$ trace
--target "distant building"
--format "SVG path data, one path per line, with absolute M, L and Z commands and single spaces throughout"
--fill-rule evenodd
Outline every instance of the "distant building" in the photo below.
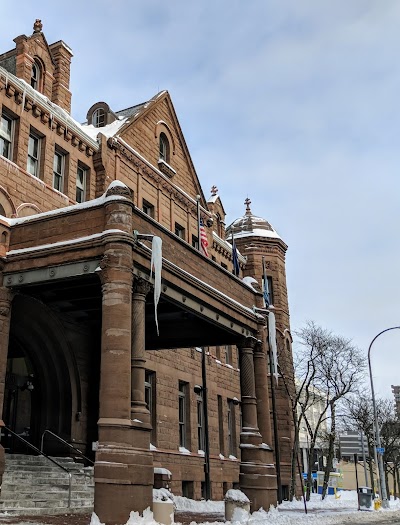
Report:
M 319 419 L 326 407 L 326 394 L 313 386 L 312 391 L 312 397 L 306 410 L 306 417 L 313 433 L 315 432 Z M 299 445 L 301 453 L 303 471 L 308 473 L 308 451 L 310 448 L 310 436 L 303 418 L 300 425 L 299 432 Z M 321 439 L 317 436 L 314 452 L 313 462 L 311 466 L 311 469 L 314 473 L 323 468 L 323 444 Z M 324 418 L 319 427 L 319 434 L 322 435 L 327 433 L 327 422 Z M 300 416 L 300 411 L 298 407 L 298 413 Z
M 32 35 L 15 37 L 15 48 L 0 55 L 0 404 L 3 408 L 3 424 L 38 447 L 44 429 L 51 430 L 95 459 L 95 510 L 103 523 L 126 523 L 130 510 L 141 511 L 152 504 L 154 469 L 172 472 L 170 486 L 174 493 L 198 499 L 211 490 L 213 499 L 221 499 L 228 488 L 240 488 L 249 496 L 254 510 L 277 502 L 277 480 L 274 452 L 279 445 L 283 496 L 288 495 L 293 429 L 287 393 L 280 382 L 276 391 L 277 428 L 274 436 L 271 412 L 271 385 L 268 364 L 268 315 L 259 285 L 263 276 L 263 256 L 275 313 L 281 368 L 291 381 L 293 373 L 285 263 L 286 245 L 267 221 L 252 214 L 248 199 L 244 215 L 225 228 L 226 214 L 216 187 L 205 197 L 194 167 L 169 92 L 163 91 L 143 103 L 121 110 L 112 110 L 106 102 L 97 102 L 89 109 L 84 126 L 71 119 L 70 65 L 73 51 L 62 40 L 49 45 L 37 20 Z M 162 239 L 162 268 L 160 288 L 151 273 L 152 238 Z M 0 456 L 0 475 L 9 452 L 24 452 L 19 443 L 4 431 Z M 232 232 L 238 248 L 239 276 L 233 275 Z M 52 440 L 47 451 L 61 456 L 65 449 Z M 204 224 L 199 229 L 198 210 Z
M 395 403 L 395 407 L 396 413 L 399 417 L 400 415 L 400 386 L 397 386 L 391 385 L 392 390 L 394 397 Z

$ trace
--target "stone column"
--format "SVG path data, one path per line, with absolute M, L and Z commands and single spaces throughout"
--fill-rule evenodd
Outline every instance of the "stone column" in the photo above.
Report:
M 269 380 L 268 371 L 268 362 L 266 352 L 265 330 L 259 332 L 261 333 L 262 339 L 257 341 L 254 351 L 255 393 L 256 391 L 257 407 L 257 416 L 259 429 L 263 439 L 263 442 L 271 446 L 272 442 L 271 417 L 270 408 L 269 390 L 268 385 Z
M 99 276 L 102 284 L 102 317 L 99 416 L 98 426 L 99 440 L 94 472 L 95 490 L 94 509 L 101 522 L 110 525 L 126 523 L 132 510 L 141 512 L 152 505 L 153 461 L 151 452 L 149 431 L 137 430 L 131 423 L 131 354 L 133 266 L 132 205 L 128 188 L 117 182 L 112 184 L 106 194 L 105 211 L 105 228 L 111 230 L 104 248 L 104 256 L 100 264 Z
M 150 292 L 151 286 L 149 282 L 142 278 L 135 278 L 133 285 L 132 338 L 131 377 L 131 417 L 133 424 L 142 423 L 150 425 L 150 413 L 146 406 L 145 397 L 145 366 L 146 362 L 145 351 L 145 307 L 146 295 Z
M 4 287 L 0 287 L 0 411 L 1 409 L 0 417 L 2 417 L 3 409 L 6 374 L 10 327 L 11 309 L 11 305 L 13 294 L 10 289 Z M 0 490 L 5 467 L 5 452 L 3 446 L 0 445 Z M 4 422 L 0 418 L 0 427 L 4 427 Z M 0 273 L 0 280 L 1 278 L 1 271 Z
M 271 461 L 272 456 L 270 447 L 264 443 L 258 427 L 257 412 L 256 384 L 255 377 L 253 352 L 258 340 L 252 336 L 244 339 L 238 344 L 240 360 L 240 376 L 242 411 L 242 428 L 240 436 L 241 461 L 240 468 L 240 488 L 250 499 L 252 512 L 261 508 L 268 509 L 271 504 L 275 505 L 277 501 L 275 468 Z

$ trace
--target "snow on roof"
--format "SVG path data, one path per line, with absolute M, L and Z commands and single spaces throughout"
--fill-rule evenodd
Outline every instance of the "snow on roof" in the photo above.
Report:
M 235 238 L 240 238 L 252 236 L 253 237 L 255 236 L 269 238 L 274 238 L 281 239 L 281 238 L 278 233 L 274 230 L 269 230 L 258 228 L 248 231 L 235 232 Z
M 25 94 L 26 93 L 33 99 L 35 103 L 42 106 L 48 110 L 50 114 L 56 115 L 59 120 L 78 135 L 85 139 L 88 144 L 96 150 L 98 149 L 98 144 L 94 141 L 92 137 L 85 132 L 80 123 L 73 119 L 68 112 L 59 106 L 52 102 L 45 96 L 33 88 L 25 81 L 17 77 L 2 67 L 0 65 L 0 76 L 4 78 L 7 85 L 10 80 Z
M 120 119 L 115 121 L 105 126 L 99 128 L 92 125 L 82 124 L 81 127 L 86 134 L 90 136 L 95 141 L 100 133 L 108 138 L 114 136 L 128 120 L 127 117 Z
M 229 242 L 223 239 L 214 231 L 212 232 L 213 238 L 213 240 L 222 247 L 226 249 L 229 253 L 232 253 L 232 244 Z M 247 259 L 240 253 L 238 249 L 237 250 L 238 257 L 240 262 L 245 263 L 246 263 Z
M 258 281 L 254 278 L 250 276 L 245 276 L 247 277 L 243 277 L 242 282 L 248 286 L 254 291 L 258 292 L 260 291 L 259 287 L 260 288 Z
M 219 195 L 217 194 L 213 195 L 211 195 L 207 201 L 209 203 L 215 203 L 219 197 Z
M 44 218 L 58 215 L 78 210 L 92 208 L 100 205 L 109 200 L 123 199 L 130 200 L 126 197 L 121 195 L 114 195 L 106 196 L 108 189 L 115 187 L 126 187 L 125 184 L 118 180 L 113 180 L 110 184 L 103 195 L 95 199 L 72 205 L 24 217 L 16 218 L 10 218 L 2 217 L 3 221 L 10 226 L 18 225 L 24 223 Z

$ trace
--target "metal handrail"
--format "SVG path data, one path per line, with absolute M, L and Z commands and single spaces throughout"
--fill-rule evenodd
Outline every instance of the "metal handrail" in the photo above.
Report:
M 83 458 L 88 462 L 94 465 L 94 462 L 83 454 L 80 450 L 75 447 L 59 436 L 53 432 L 47 429 L 43 432 L 41 439 L 41 450 L 43 453 L 44 445 L 44 437 L 46 433 L 50 434 L 68 447 L 76 452 Z
M 72 476 L 71 472 L 56 461 L 33 445 L 16 433 L 10 429 L 6 426 L 2 426 L 5 430 L 15 437 L 16 437 L 26 445 L 39 454 L 45 457 L 50 461 L 63 470 L 68 474 L 69 478 L 68 503 L 68 508 L 70 508 L 71 504 L 72 481 Z

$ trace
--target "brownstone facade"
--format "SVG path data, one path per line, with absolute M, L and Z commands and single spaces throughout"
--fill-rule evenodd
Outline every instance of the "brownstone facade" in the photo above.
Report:
M 95 509 L 103 523 L 126 523 L 130 510 L 143 510 L 152 504 L 153 472 L 160 467 L 171 471 L 170 488 L 175 493 L 197 498 L 208 495 L 220 500 L 228 488 L 241 488 L 250 498 L 254 510 L 277 501 L 277 482 L 273 452 L 275 445 L 268 364 L 268 323 L 260 292 L 243 277 L 252 277 L 261 284 L 263 256 L 272 282 L 281 361 L 288 377 L 292 375 L 289 316 L 285 272 L 286 244 L 276 235 L 266 236 L 251 228 L 252 215 L 249 206 L 244 219 L 251 218 L 247 230 L 236 221 L 225 233 L 225 211 L 215 186 L 208 199 L 204 196 L 168 92 L 161 92 L 145 103 L 117 112 L 101 101 L 89 108 L 86 125 L 79 125 L 69 116 L 71 97 L 69 90 L 71 51 L 63 41 L 48 45 L 38 20 L 31 36 L 17 36 L 15 49 L 0 55 L 0 112 L 2 120 L 0 140 L 0 402 L 3 407 L 3 425 L 19 433 L 25 431 L 35 446 L 46 427 L 95 457 Z M 288 485 L 292 433 L 287 399 L 283 385 L 277 385 L 276 400 L 283 486 Z M 161 297 L 156 310 L 151 263 L 151 241 L 156 236 L 162 240 Z M 206 224 L 209 258 L 199 252 L 198 210 Z M 240 276 L 232 275 L 232 229 L 239 249 Z M 0 470 L 4 464 L 4 451 L 27 452 L 5 438 L 1 448 Z M 28 378 L 35 387 L 28 396 L 23 388 Z M 62 453 L 56 442 L 49 443 L 51 453 Z M 22 392 L 15 402 L 15 391 Z

